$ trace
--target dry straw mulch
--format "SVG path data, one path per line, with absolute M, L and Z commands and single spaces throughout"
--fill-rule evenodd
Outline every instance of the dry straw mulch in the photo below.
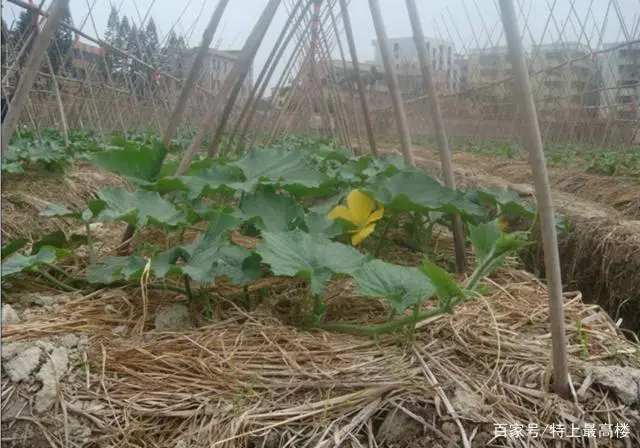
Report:
M 6 327 L 2 342 L 39 338 L 67 331 L 92 335 L 86 366 L 77 366 L 78 380 L 63 384 L 57 410 L 91 422 L 93 446 L 228 447 L 439 446 L 556 446 L 550 435 L 534 439 L 501 439 L 491 443 L 493 424 L 534 423 L 543 428 L 550 424 L 628 423 L 633 432 L 629 447 L 640 445 L 640 418 L 637 410 L 621 404 L 611 391 L 594 386 L 579 391 L 587 369 L 598 364 L 640 367 L 637 346 L 626 340 L 599 306 L 582 304 L 580 293 L 567 293 L 565 309 L 574 397 L 566 401 L 548 392 L 551 353 L 546 288 L 525 271 L 503 270 L 487 282 L 486 300 L 466 303 L 451 316 L 442 316 L 420 323 L 412 346 L 401 335 L 385 336 L 376 342 L 370 338 L 320 332 L 305 332 L 284 324 L 270 312 L 271 304 L 246 313 L 227 303 L 214 324 L 176 334 L 148 331 L 154 310 L 164 302 L 179 300 L 171 295 L 150 292 L 145 301 L 149 312 L 143 325 L 140 292 L 106 291 L 75 299 L 54 311 L 24 324 Z M 333 281 L 325 295 L 336 318 L 344 312 L 352 318 L 377 320 L 384 312 L 375 300 L 358 298 L 348 280 Z M 389 411 L 397 411 L 413 425 L 395 445 L 379 445 L 379 426 Z M 300 282 L 284 279 L 270 279 L 281 287 L 268 301 L 300 299 Z M 135 329 L 130 337 L 114 337 L 112 328 L 125 324 Z M 52 417 L 28 417 L 45 432 Z M 625 446 L 620 440 L 597 439 L 597 446 Z M 60 436 L 48 434 L 52 446 L 66 446 Z M 567 439 L 576 446 L 596 446 L 587 440 Z M 577 331 L 574 323 L 581 322 L 583 334 Z M 222 297 L 228 293 L 214 289 Z
M 2 214 L 2 244 L 18 238 L 25 238 L 29 240 L 36 240 L 45 234 L 59 230 L 65 231 L 78 226 L 78 223 L 68 219 L 39 217 L 40 212 L 51 202 L 60 203 L 72 209 L 85 209 L 88 200 L 95 198 L 95 193 L 104 188 L 125 185 L 125 180 L 111 173 L 98 170 L 85 161 L 75 161 L 63 176 L 56 173 L 39 172 L 16 175 L 3 175 L 1 200 Z

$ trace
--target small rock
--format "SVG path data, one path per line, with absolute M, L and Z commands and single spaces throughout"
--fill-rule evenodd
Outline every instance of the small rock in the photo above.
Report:
M 78 339 L 77 346 L 80 347 L 84 347 L 88 346 L 89 342 L 89 338 L 88 336 L 83 334 Z
M 378 430 L 376 436 L 377 441 L 388 444 L 401 443 L 405 444 L 409 441 L 421 436 L 423 431 L 422 424 L 418 422 L 399 409 L 395 408 L 388 412 L 384 420 Z
M 34 305 L 44 307 L 51 307 L 58 304 L 66 302 L 69 298 L 67 295 L 61 294 L 55 296 L 51 296 L 43 295 L 39 293 L 35 293 L 31 294 L 26 294 L 20 298 L 20 303 L 25 306 L 32 306 Z
M 42 383 L 42 387 L 35 396 L 35 410 L 39 413 L 43 413 L 47 411 L 55 404 L 57 396 L 57 386 L 61 377 L 66 374 L 68 367 L 68 353 L 66 347 L 57 347 L 51 354 L 49 358 L 45 363 L 36 376 Z
M 484 402 L 483 397 L 461 388 L 457 388 L 451 401 L 453 407 L 459 415 L 464 416 L 474 417 L 474 415 L 483 415 Z
M 124 325 L 119 325 L 121 326 L 117 326 L 112 329 L 112 335 L 117 336 L 121 337 L 126 336 L 129 330 L 128 326 Z
M 1 357 L 2 361 L 7 361 L 12 358 L 19 353 L 25 351 L 31 344 L 23 342 L 11 342 L 2 344 Z
M 43 350 L 48 353 L 52 353 L 55 349 L 55 345 L 52 343 L 48 341 L 44 340 L 40 340 L 35 342 L 35 344 Z
M 640 369 L 628 367 L 612 366 L 598 366 L 591 369 L 593 382 L 599 384 L 612 390 L 620 400 L 627 405 L 631 405 L 640 402 Z
M 16 355 L 4 364 L 5 370 L 13 383 L 19 382 L 27 378 L 39 365 L 42 352 L 40 348 L 36 346 L 32 346 L 26 350 Z
M 67 348 L 72 348 L 77 346 L 79 338 L 76 335 L 69 333 L 59 336 L 59 344 Z
M 7 304 L 2 304 L 2 325 L 9 324 L 15 324 L 20 323 L 21 320 L 17 312 L 11 305 Z
M 442 432 L 448 436 L 453 437 L 458 435 L 458 429 L 457 425 L 452 422 L 447 422 L 443 423 L 441 428 Z
M 179 304 L 172 304 L 160 308 L 156 313 L 155 320 L 155 329 L 159 331 L 181 331 L 189 329 L 193 327 L 191 316 L 189 310 L 185 305 Z

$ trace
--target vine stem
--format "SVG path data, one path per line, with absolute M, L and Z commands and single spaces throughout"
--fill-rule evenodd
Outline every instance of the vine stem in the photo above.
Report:
M 391 219 L 390 219 L 386 221 L 384 230 L 374 252 L 374 257 L 377 258 L 384 242 L 386 241 L 386 238 L 390 229 L 392 221 Z

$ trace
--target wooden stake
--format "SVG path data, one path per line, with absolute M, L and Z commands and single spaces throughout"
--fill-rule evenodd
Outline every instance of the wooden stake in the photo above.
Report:
M 452 161 L 445 126 L 431 70 L 430 59 L 427 54 L 424 35 L 415 0 L 405 0 L 413 32 L 414 39 L 422 71 L 423 79 L 427 92 L 433 126 L 437 137 L 437 142 L 445 185 L 452 189 L 456 189 Z M 466 272 L 466 258 L 465 241 L 463 225 L 459 215 L 453 215 L 452 219 L 456 266 L 458 272 Z
M 549 299 L 552 341 L 552 348 L 555 391 L 564 398 L 570 398 L 570 391 L 563 303 L 564 305 L 560 263 L 555 220 L 541 136 L 523 48 L 513 0 L 499 0 L 503 25 L 514 72 L 514 95 L 518 100 L 523 117 L 524 135 L 525 145 L 529 153 L 536 193 L 538 212 L 540 220 Z
M 378 153 L 372 126 L 369 105 L 366 90 L 362 78 L 360 74 L 358 58 L 349 14 L 346 0 L 339 0 L 345 29 L 345 33 L 355 74 L 356 80 L 363 116 L 371 153 L 377 156 Z
M 259 20 L 247 41 L 232 71 L 228 76 L 229 79 L 235 79 L 235 84 L 230 92 L 221 90 L 218 96 L 227 100 L 214 135 L 212 144 L 207 154 L 208 157 L 213 157 L 219 154 L 219 145 L 222 138 L 222 134 L 230 115 L 238 95 L 243 85 L 256 53 L 277 10 L 280 4 L 281 0 L 270 0 L 263 12 Z
M 228 4 L 230 0 L 219 0 L 208 25 L 203 34 L 202 41 L 189 72 L 182 89 L 180 96 L 171 116 L 169 123 L 166 129 L 163 141 L 164 145 L 168 147 L 182 119 L 186 106 L 187 102 L 197 83 L 204 60 L 207 54 L 216 30 Z

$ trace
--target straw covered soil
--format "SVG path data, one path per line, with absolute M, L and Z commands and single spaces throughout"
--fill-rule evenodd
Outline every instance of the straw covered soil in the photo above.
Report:
M 584 303 L 582 293 L 566 288 L 565 305 L 572 388 L 571 398 L 564 400 L 550 392 L 551 344 L 546 287 L 529 272 L 515 268 L 498 270 L 485 283 L 484 299 L 465 303 L 452 314 L 421 322 L 413 335 L 407 332 L 373 338 L 296 329 L 295 323 L 310 307 L 305 281 L 276 277 L 259 280 L 244 291 L 225 283 L 204 286 L 211 303 L 212 320 L 203 319 L 202 304 L 190 304 L 176 293 L 151 288 L 144 276 L 139 287 L 105 289 L 86 295 L 54 291 L 30 279 L 3 293 L 2 362 L 2 445 L 9 447 L 295 447 L 483 447 L 488 446 L 555 447 L 560 440 L 573 447 L 640 447 L 640 346 L 628 340 L 601 307 Z M 333 280 L 324 294 L 330 321 L 369 323 L 384 321 L 387 311 L 381 301 L 359 296 L 350 280 Z M 420 258 L 399 243 L 385 251 L 385 260 L 412 265 Z M 100 254 L 112 252 L 122 231 L 95 234 Z M 234 236 L 237 243 L 250 248 L 256 240 Z M 443 237 L 437 251 L 450 252 L 451 242 Z M 468 182 L 480 182 L 475 173 L 457 173 Z M 25 227 L 41 225 L 34 212 Z M 144 237 L 159 242 L 164 236 L 149 234 Z M 433 161 L 420 160 L 433 170 Z M 9 304 L 14 315 L 5 313 Z
M 639 375 L 638 347 L 624 338 L 601 308 L 582 304 L 580 293 L 566 293 L 566 313 L 574 397 L 565 401 L 549 393 L 550 342 L 546 288 L 529 273 L 516 270 L 502 270 L 487 282 L 486 300 L 467 303 L 450 316 L 442 316 L 420 324 L 412 346 L 403 335 L 382 337 L 378 343 L 369 338 L 317 332 L 302 332 L 286 325 L 273 311 L 273 302 L 301 300 L 300 282 L 273 278 L 273 293 L 264 304 L 245 312 L 231 303 L 232 290 L 214 289 L 219 305 L 214 322 L 199 328 L 188 325 L 184 330 L 171 333 L 154 331 L 154 320 L 164 307 L 180 305 L 180 299 L 169 294 L 138 289 L 102 291 L 85 297 L 56 295 L 58 304 L 15 325 L 5 326 L 3 337 L 3 446 L 134 446 L 179 447 L 384 446 L 413 447 L 556 446 L 550 425 L 581 426 L 595 424 L 597 436 L 601 424 L 612 423 L 614 428 L 630 428 L 630 438 L 565 439 L 580 446 L 636 446 L 640 441 L 640 419 L 635 375 Z M 325 293 L 333 318 L 378 320 L 385 315 L 379 303 L 356 296 L 349 281 L 334 281 Z M 15 383 L 7 373 L 13 358 L 34 350 L 39 356 L 28 379 Z M 536 438 L 500 438 L 494 441 L 495 424 L 537 425 L 541 435 Z M 44 372 L 53 365 L 61 378 L 58 389 L 49 398 L 53 411 L 42 412 Z
M 59 230 L 69 230 L 70 221 L 54 218 L 42 219 L 38 218 L 38 213 L 50 202 L 62 203 L 70 208 L 84 208 L 88 199 L 92 199 L 96 192 L 104 188 L 124 185 L 124 181 L 114 174 L 98 170 L 85 161 L 75 161 L 63 176 L 57 173 L 51 173 L 40 171 L 31 171 L 25 174 L 15 175 L 2 175 L 1 207 L 2 215 L 2 244 L 18 238 L 25 238 L 29 240 L 36 240 L 45 234 Z
M 569 221 L 570 233 L 559 235 L 559 246 L 564 280 L 567 288 L 582 291 L 586 303 L 599 303 L 615 320 L 622 319 L 622 327 L 636 334 L 640 334 L 640 256 L 640 221 L 629 218 L 609 205 L 583 199 L 554 188 L 553 195 L 555 211 Z M 511 182 L 505 179 L 527 180 L 517 166 L 512 170 L 496 160 L 492 166 L 479 162 L 480 157 L 467 154 L 457 154 L 454 161 L 456 182 L 460 186 L 467 188 L 482 186 L 498 186 L 518 192 L 523 200 L 535 201 L 535 189 L 529 184 Z M 527 269 L 544 277 L 544 266 L 541 240 L 537 233 L 537 244 L 523 254 Z M 419 149 L 417 153 L 417 163 L 436 175 L 440 175 L 439 155 L 434 151 Z M 636 194 L 635 200 L 640 200 L 640 189 L 631 186 L 618 192 L 616 197 L 623 198 Z M 617 183 L 616 179 L 601 177 L 599 181 L 588 180 L 595 185 L 597 191 L 599 183 Z M 511 176 L 499 177 L 494 173 L 502 171 L 516 173 Z M 609 191 L 613 196 L 618 187 L 612 187 Z M 600 188 L 601 193 L 605 192 L 607 188 Z M 594 192 L 592 198 L 598 199 Z

